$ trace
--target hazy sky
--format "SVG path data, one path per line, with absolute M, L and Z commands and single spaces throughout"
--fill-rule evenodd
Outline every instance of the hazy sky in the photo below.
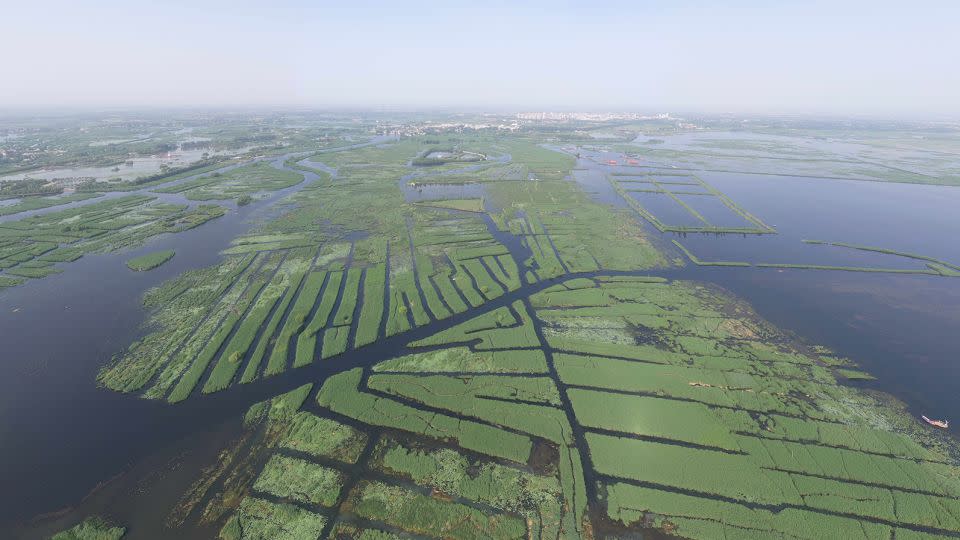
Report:
M 11 1 L 2 10 L 3 75 L 0 81 L 0 106 L 155 106 L 268 105 L 343 106 L 548 108 L 873 113 L 960 113 L 960 0 L 709 1 L 537 2 L 459 1 L 343 1 L 275 0 L 270 2 L 165 0 Z

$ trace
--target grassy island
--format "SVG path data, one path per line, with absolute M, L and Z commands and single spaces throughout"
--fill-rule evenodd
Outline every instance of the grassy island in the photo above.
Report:
M 170 260 L 175 254 L 175 250 L 164 250 L 151 253 L 131 259 L 126 262 L 127 267 L 134 271 L 148 271 L 160 266 Z

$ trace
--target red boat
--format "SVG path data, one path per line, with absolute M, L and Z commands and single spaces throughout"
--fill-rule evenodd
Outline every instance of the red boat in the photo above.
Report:
M 627 162 L 628 165 L 638 165 L 639 163 L 639 161 L 635 159 L 628 159 Z
M 945 429 L 949 429 L 949 422 L 946 420 L 939 420 L 931 419 L 927 417 L 922 415 L 921 418 L 927 423 L 935 427 Z
M 614 160 L 608 160 L 606 163 L 610 165 L 618 165 L 618 161 Z

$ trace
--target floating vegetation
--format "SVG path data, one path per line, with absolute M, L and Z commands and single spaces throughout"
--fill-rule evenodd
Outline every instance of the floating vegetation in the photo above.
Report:
M 191 207 L 156 202 L 152 196 L 128 195 L 25 218 L 0 224 L 0 267 L 4 274 L 29 278 L 41 278 L 62 271 L 42 264 L 46 263 L 71 262 L 88 253 L 99 253 L 139 246 L 151 237 L 161 234 L 183 232 L 225 214 L 225 208 L 214 205 L 203 205 Z M 17 283 L 7 282 L 10 287 Z
M 160 266 L 170 260 L 175 254 L 175 250 L 164 250 L 151 253 L 126 261 L 127 267 L 134 271 L 148 271 Z
M 126 534 L 126 528 L 113 525 L 99 517 L 95 516 L 86 519 L 82 522 L 67 530 L 58 533 L 53 536 L 51 540 L 119 540 Z

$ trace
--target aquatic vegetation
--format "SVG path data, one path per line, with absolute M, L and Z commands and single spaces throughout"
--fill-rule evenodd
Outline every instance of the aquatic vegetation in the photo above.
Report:
M 253 485 L 254 490 L 285 499 L 324 506 L 331 506 L 337 501 L 342 485 L 342 479 L 337 471 L 298 459 L 281 455 L 274 455 L 269 460 Z
M 294 367 L 299 367 L 307 365 L 314 361 L 318 334 L 326 325 L 334 306 L 342 282 L 343 272 L 330 272 L 327 276 L 320 301 L 313 314 L 312 318 L 307 324 L 297 338 Z
M 164 250 L 147 254 L 127 261 L 126 264 L 131 270 L 138 271 L 147 271 L 158 267 L 171 259 L 175 254 L 175 250 Z
M 300 286 L 296 299 L 286 316 L 269 358 L 265 374 L 275 374 L 283 371 L 287 368 L 291 345 L 295 345 L 294 338 L 301 334 L 318 296 L 322 289 L 327 273 L 320 271 L 314 271 L 307 274 Z
M 415 448 L 386 439 L 378 448 L 375 467 L 389 473 L 408 478 L 420 485 L 426 485 L 443 494 L 479 502 L 501 510 L 525 516 L 533 537 L 556 538 L 569 523 L 565 523 L 567 516 L 562 505 L 561 491 L 558 479 L 552 475 L 541 476 L 495 463 L 474 461 L 451 449 L 441 449 L 427 450 Z
M 24 263 L 15 268 L 5 270 L 5 273 L 12 276 L 28 278 L 41 278 L 62 272 L 62 270 L 56 268 L 42 267 L 40 268 L 24 266 L 27 263 Z
M 119 540 L 126 534 L 126 528 L 113 525 L 99 517 L 95 516 L 86 519 L 80 523 L 69 529 L 58 533 L 53 536 L 51 540 Z
M 264 191 L 273 191 L 292 186 L 303 181 L 304 177 L 298 173 L 272 167 L 270 164 L 261 161 L 248 165 L 231 169 L 225 172 L 203 176 L 192 180 L 188 180 L 168 187 L 156 189 L 157 193 L 183 193 L 188 199 L 197 200 L 237 199 Z
M 383 314 L 384 292 L 386 285 L 386 267 L 382 264 L 364 269 L 363 292 L 363 303 L 360 314 L 356 336 L 356 347 L 372 343 L 377 339 Z
M 542 351 L 526 349 L 512 350 L 473 350 L 468 347 L 450 347 L 427 352 L 416 353 L 395 358 L 379 363 L 374 367 L 374 371 L 409 372 L 443 372 L 536 373 L 543 373 L 547 371 L 545 355 Z
M 304 540 L 318 538 L 327 522 L 327 518 L 290 504 L 280 504 L 253 497 L 246 497 L 240 504 L 238 511 L 228 520 L 219 533 L 219 538 L 223 540 Z
M 523 134 L 467 142 L 510 161 L 470 171 L 452 163 L 412 175 L 409 159 L 434 144 L 417 137 L 317 156 L 338 171 L 333 181 L 306 184 L 251 233 L 235 240 L 219 264 L 170 281 L 148 295 L 151 330 L 100 375 L 108 387 L 177 402 L 193 395 L 286 372 L 245 392 L 295 383 L 299 372 L 320 386 L 311 400 L 310 385 L 250 408 L 246 428 L 264 438 L 243 481 L 237 480 L 220 500 L 224 537 L 350 537 L 559 538 L 620 537 L 650 526 L 684 537 L 788 536 L 799 531 L 889 538 L 892 530 L 936 534 L 960 531 L 957 470 L 941 447 L 918 443 L 910 419 L 845 380 L 868 375 L 824 350 L 802 347 L 727 293 L 707 285 L 642 274 L 669 263 L 649 241 L 632 210 L 598 204 L 569 179 L 574 158 L 539 145 L 543 140 Z M 626 194 L 642 179 L 708 229 L 712 215 L 692 199 L 711 199 L 758 235 L 774 230 L 692 175 L 611 176 Z M 504 177 L 483 184 L 483 198 L 404 202 L 404 184 L 448 177 L 454 182 L 473 182 L 502 173 Z M 199 193 L 216 189 L 212 181 L 190 187 Z M 677 243 L 693 262 L 703 262 Z
M 876 377 L 864 372 L 850 369 L 838 369 L 837 374 L 849 380 L 876 380 Z
M 23 283 L 22 279 L 13 278 L 5 276 L 0 276 L 0 289 L 8 287 L 12 287 Z
M 296 450 L 320 457 L 325 457 L 349 463 L 356 463 L 368 439 L 366 434 L 336 421 L 301 411 L 294 416 L 287 431 L 279 443 L 280 447 Z
M 526 539 L 526 523 L 516 516 L 487 514 L 469 506 L 430 497 L 395 486 L 389 486 L 377 481 L 363 484 L 350 503 L 351 509 L 363 518 L 379 520 L 418 534 L 467 540 L 474 539 Z
M 34 197 L 24 198 L 15 204 L 4 206 L 0 206 L 0 216 L 10 215 L 22 212 L 47 208 L 95 198 L 101 196 L 100 194 L 90 193 L 77 193 L 73 194 L 54 197 Z
M 0 224 L 0 268 L 8 275 L 30 278 L 40 278 L 62 271 L 42 264 L 52 262 L 72 262 L 87 253 L 100 253 L 138 246 L 151 237 L 161 234 L 182 232 L 224 215 L 226 209 L 213 205 L 203 205 L 192 208 L 156 202 L 152 196 L 130 195 L 90 203 L 66 209 L 25 218 Z
M 526 462 L 531 448 L 531 441 L 527 437 L 499 430 L 485 424 L 462 420 L 450 416 L 424 412 L 416 408 L 361 391 L 359 386 L 362 373 L 357 368 L 331 377 L 323 386 L 317 396 L 318 405 L 368 424 L 396 428 L 440 439 L 451 439 L 457 441 L 460 446 L 481 453 L 521 463 Z

